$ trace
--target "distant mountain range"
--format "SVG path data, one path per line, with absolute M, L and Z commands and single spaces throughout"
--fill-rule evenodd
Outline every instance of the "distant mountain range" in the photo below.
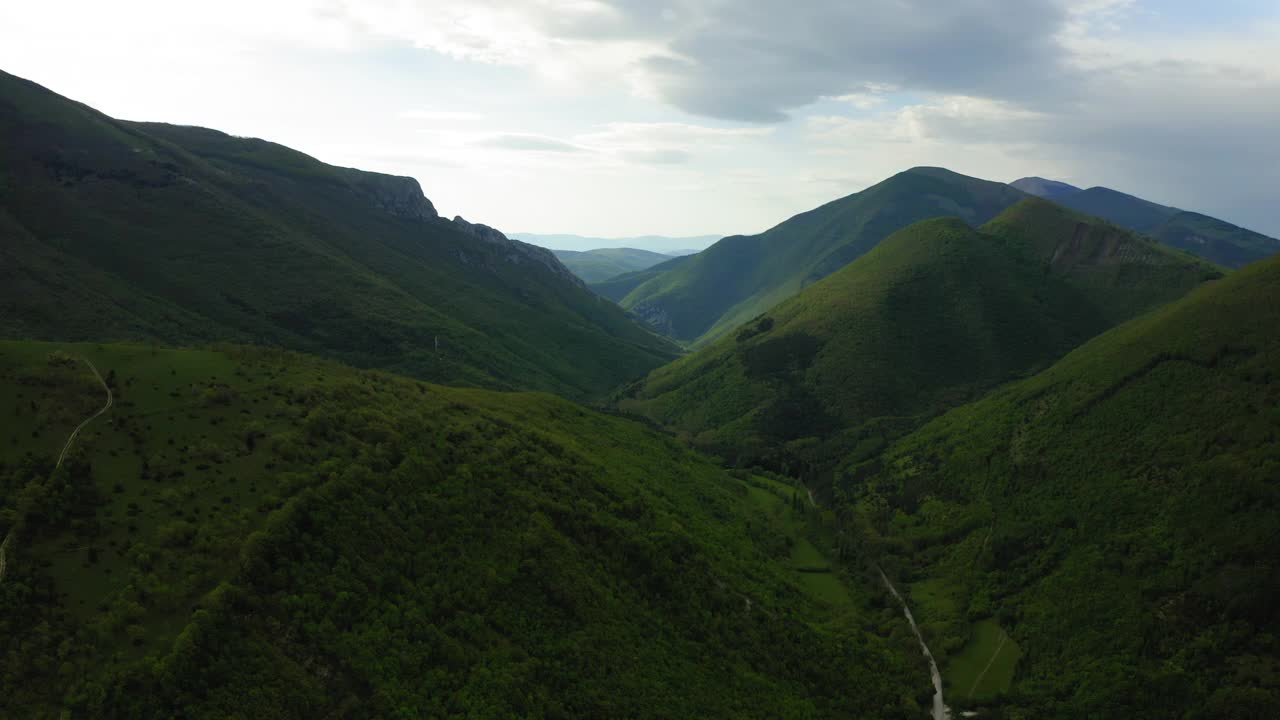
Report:
M 632 248 L 670 255 L 682 255 L 700 251 L 719 240 L 724 236 L 716 235 L 673 237 L 653 235 L 613 238 L 590 237 L 571 234 L 553 234 L 511 233 L 509 237 L 528 243 L 553 250 L 586 251 L 608 248 Z
M 680 255 L 692 254 L 688 252 L 674 253 L 660 253 L 634 248 L 602 248 L 585 251 L 552 250 L 556 257 L 572 272 L 587 283 L 599 283 L 630 272 L 644 270 Z
M 695 348 L 715 340 L 868 252 L 884 238 L 920 220 L 944 216 L 957 217 L 971 225 L 981 225 L 1029 195 L 1042 197 L 1145 235 L 1231 269 L 1280 251 L 1279 241 L 1206 216 L 1155 204 L 1105 188 L 1083 190 L 1062 182 L 1030 177 L 1008 184 L 967 177 L 942 168 L 920 167 L 907 170 L 867 189 L 796 216 L 757 236 L 730 236 L 695 254 L 591 284 L 593 289 L 616 302 L 660 332 Z
M 1280 252 L 1280 240 L 1263 235 L 1205 215 L 1155 203 L 1105 187 L 1079 188 L 1065 183 L 1028 176 L 1010 184 L 1025 192 L 1052 200 L 1066 206 L 1110 221 L 1154 238 L 1166 244 L 1195 254 L 1226 267 L 1237 268 Z

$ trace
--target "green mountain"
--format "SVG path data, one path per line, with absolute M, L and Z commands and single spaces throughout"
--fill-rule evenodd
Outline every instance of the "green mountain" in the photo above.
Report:
M 917 221 L 940 216 L 957 216 L 974 225 L 984 223 L 1026 195 L 1006 185 L 970 178 L 938 168 L 916 168 L 897 175 L 863 191 L 796 216 L 760 235 L 728 237 L 664 273 L 649 277 L 623 297 L 619 304 L 666 335 L 698 346 L 714 340 L 866 253 L 885 237 Z
M 601 248 L 586 251 L 552 250 L 554 254 L 568 269 L 585 282 L 590 284 L 599 283 L 624 274 L 644 270 L 672 259 L 670 255 L 633 248 Z
M 548 251 L 511 240 L 489 227 L 440 218 L 414 180 L 330 166 L 280 145 L 199 128 L 118 121 L 19 78 L 0 73 L 0 336 L 66 340 L 133 340 L 183 344 L 225 341 L 269 344 L 330 356 L 355 365 L 387 368 L 435 381 L 491 387 L 548 390 L 579 398 L 595 396 L 670 359 L 676 350 L 591 292 Z
M 1280 257 L 1257 263 L 1193 292 L 1188 297 L 1101 335 L 1047 370 L 942 416 L 870 461 L 851 459 L 839 482 L 840 493 L 857 511 L 845 526 L 862 557 L 879 561 L 906 588 L 931 647 L 945 662 L 951 700 L 961 707 L 995 701 L 999 717 L 1080 717 L 1259 718 L 1280 716 L 1280 554 L 1280 381 Z M 1002 682 L 990 684 L 981 672 L 998 667 Z
M 270 349 L 168 350 L 145 346 L 0 342 L 0 433 L 0 716 L 17 718 L 612 717 L 651 718 L 920 717 L 928 678 L 899 612 L 861 583 L 849 583 L 826 556 L 835 538 L 797 499 L 797 487 L 767 477 L 727 473 L 668 438 L 627 419 L 599 414 L 553 396 L 448 388 Z M 60 468 L 55 461 L 73 429 L 106 405 L 104 384 L 112 389 L 109 409 L 81 429 Z
M 669 271 L 673 270 L 691 259 L 694 255 L 687 255 L 672 258 L 643 270 L 635 271 L 616 276 L 590 285 L 591 289 L 599 294 L 616 302 L 620 303 L 622 299 L 642 284 Z
M 748 323 L 736 333 L 654 372 L 622 394 L 620 407 L 644 415 L 737 464 L 763 463 L 785 472 L 808 473 L 853 450 L 869 454 L 931 415 L 976 397 L 1000 382 L 1041 368 L 1104 329 L 1182 295 L 1202 282 L 1222 275 L 1215 267 L 1125 230 L 1036 198 L 1027 198 L 977 230 L 956 217 L 923 221 L 896 233 L 854 262 Z
M 679 255 L 695 253 L 720 239 L 722 235 L 688 236 L 669 236 L 649 235 L 608 238 L 584 236 L 571 234 L 510 233 L 512 238 L 549 249 L 561 249 L 571 251 L 590 251 L 596 249 L 610 249 L 637 248 L 668 255 Z
M 1154 203 L 1104 187 L 1095 187 L 1085 190 L 1061 183 L 1035 178 L 1023 178 L 1010 185 L 1028 193 L 1049 199 L 1085 213 L 1099 217 L 1147 235 L 1175 248 L 1182 249 L 1226 267 L 1237 268 L 1280 252 L 1280 241 L 1208 216 Z

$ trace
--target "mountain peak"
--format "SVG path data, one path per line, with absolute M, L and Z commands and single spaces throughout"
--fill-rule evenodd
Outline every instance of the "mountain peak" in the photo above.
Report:
M 915 166 L 904 171 L 904 174 L 911 174 L 924 175 L 934 177 L 963 177 L 961 174 L 944 167 L 936 166 Z
M 418 181 L 410 177 L 397 176 L 351 169 L 343 169 L 352 188 L 378 208 L 395 216 L 415 220 L 433 220 L 439 216 L 431 201 L 425 196 Z
M 1009 185 L 1028 194 L 1051 200 L 1062 198 L 1082 191 L 1081 188 L 1059 181 L 1051 180 L 1036 176 L 1029 176 L 1016 180 Z

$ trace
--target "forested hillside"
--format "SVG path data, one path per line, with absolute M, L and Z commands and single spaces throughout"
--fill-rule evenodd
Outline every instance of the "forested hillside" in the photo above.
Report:
M 878 560 L 907 585 L 935 653 L 959 655 L 976 623 L 995 622 L 1023 652 L 1000 717 L 1127 717 L 1256 718 L 1280 716 L 1280 674 L 1277 670 L 1280 576 L 1276 547 L 1280 526 L 1280 259 L 1271 259 L 1242 270 L 1090 341 L 1046 371 L 941 417 L 869 461 L 851 457 L 838 482 L 839 494 L 854 512 L 845 527 L 862 560 Z
M 985 222 L 1027 195 L 1007 185 L 968 177 L 939 168 L 913 168 L 869 188 L 794 217 L 760 235 L 728 237 L 662 273 L 651 273 L 622 297 L 620 304 L 668 336 L 697 345 L 715 340 L 816 281 L 836 271 L 862 255 L 892 233 L 918 221 L 941 216 L 958 216 L 974 226 Z
M 254 342 L 326 355 L 357 365 L 381 367 L 435 381 L 507 389 L 541 389 L 581 398 L 597 396 L 673 357 L 675 349 L 590 292 L 546 250 L 510 240 L 489 227 L 441 219 L 414 180 L 330 166 L 280 145 L 199 128 L 117 121 L 27 81 L 0 74 L 0 337 L 70 340 L 143 340 L 169 343 Z
M 0 469 L 0 534 L 8 537 L 0 600 L 0 716 L 27 717 L 147 718 L 418 717 L 917 717 L 926 679 L 899 615 L 867 591 L 830 573 L 821 547 L 810 544 L 792 486 L 747 475 L 731 476 L 663 435 L 547 395 L 451 389 L 281 352 L 232 347 L 211 351 L 9 342 L 0 344 L 0 410 L 7 419 Z M 83 429 L 60 469 L 54 462 L 72 427 L 104 405 L 105 391 L 85 361 L 91 361 L 114 394 L 112 409 Z
M 735 464 L 761 464 L 801 474 L 828 469 L 848 452 L 868 453 L 940 411 L 976 397 L 1003 381 L 1040 369 L 1089 338 L 1122 321 L 1178 297 L 1222 272 L 1206 263 L 1099 220 L 1030 197 L 975 231 L 959 219 L 928 220 L 894 234 L 866 255 L 712 345 L 660 369 L 620 394 L 621 407 L 643 414 Z

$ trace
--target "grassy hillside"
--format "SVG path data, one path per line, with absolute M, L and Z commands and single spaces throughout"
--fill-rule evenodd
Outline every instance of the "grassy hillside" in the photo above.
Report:
M 384 367 L 434 381 L 499 388 L 542 389 L 580 398 L 595 396 L 669 359 L 675 350 L 582 286 L 548 251 L 511 241 L 489 228 L 440 218 L 414 180 L 330 166 L 279 145 L 198 128 L 116 121 L 17 77 L 0 75 L 0 336 L 66 340 L 138 340 L 184 343 L 231 341 L 269 344 L 328 355 L 359 366 Z
M 1034 178 L 1025 178 L 1012 184 L 1031 194 L 1047 198 L 1087 214 L 1093 215 L 1144 234 L 1172 247 L 1187 251 L 1224 267 L 1237 268 L 1280 252 L 1280 241 L 1208 216 L 1154 203 L 1103 187 L 1081 190 L 1065 184 Z
M 621 305 L 667 335 L 698 346 L 716 339 L 869 251 L 886 236 L 920 220 L 942 216 L 957 216 L 974 225 L 984 223 L 1026 195 L 1004 184 L 970 178 L 938 168 L 913 168 L 863 191 L 798 215 L 760 235 L 729 237 L 663 273 L 646 277 L 620 300 Z
M 672 258 L 643 270 L 626 273 L 590 285 L 591 289 L 597 293 L 618 303 L 632 291 L 648 280 L 673 270 L 691 259 L 694 255 L 688 255 Z
M 623 394 L 621 407 L 643 414 L 738 464 L 761 462 L 784 471 L 808 473 L 857 447 L 858 454 L 876 453 L 884 443 L 937 412 L 973 398 L 1000 382 L 1041 368 L 1089 338 L 1123 320 L 1177 297 L 1221 272 L 1203 262 L 1116 227 L 1037 199 L 1027 199 L 976 231 L 957 218 L 920 222 L 891 236 L 866 255 L 712 345 L 655 371 Z
M 239 348 L 175 351 L 142 346 L 0 342 L 0 412 L 6 419 L 0 464 L 0 535 L 9 535 L 0 587 L 0 716 L 32 718 L 591 717 L 918 717 L 928 678 L 896 613 L 835 572 L 823 554 L 834 536 L 808 520 L 795 488 L 768 478 L 730 475 L 672 441 L 629 420 L 597 414 L 551 396 L 446 388 L 279 351 Z M 55 471 L 53 461 L 71 428 L 103 405 L 105 392 L 84 361 L 91 361 L 114 391 L 114 407 L 83 430 L 64 465 Z
M 1280 563 L 1275 550 L 1280 524 L 1280 258 L 1257 263 L 1092 340 L 1047 370 L 934 420 L 870 462 L 854 461 L 842 475 L 840 491 L 858 512 L 848 526 L 865 556 L 877 558 L 910 584 L 934 652 L 959 657 L 996 622 L 1022 650 L 999 717 L 1090 717 L 1255 718 L 1280 716 L 1280 604 Z
M 672 259 L 670 255 L 634 248 L 600 248 L 585 251 L 553 250 L 554 255 L 572 272 L 588 284 L 598 283 L 624 274 L 643 270 Z

